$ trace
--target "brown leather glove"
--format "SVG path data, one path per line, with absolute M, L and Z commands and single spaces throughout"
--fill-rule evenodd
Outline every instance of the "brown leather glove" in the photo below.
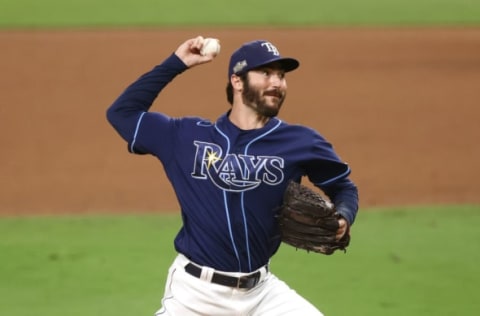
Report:
M 280 228 L 282 235 L 282 241 L 298 249 L 302 249 L 328 255 L 332 254 L 337 250 L 342 250 L 345 252 L 350 240 L 349 229 L 340 240 L 336 240 L 336 234 L 339 227 L 338 221 L 340 217 L 333 204 L 327 201 L 322 195 L 303 185 L 293 181 L 288 185 L 284 195 L 283 203 L 280 210 L 279 219 Z

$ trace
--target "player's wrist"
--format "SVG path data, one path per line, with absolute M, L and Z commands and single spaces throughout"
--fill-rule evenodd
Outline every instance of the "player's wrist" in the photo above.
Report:
M 161 65 L 165 68 L 169 69 L 178 73 L 180 73 L 188 69 L 188 65 L 185 64 L 179 56 L 174 53 L 172 53 L 168 58 L 163 61 Z

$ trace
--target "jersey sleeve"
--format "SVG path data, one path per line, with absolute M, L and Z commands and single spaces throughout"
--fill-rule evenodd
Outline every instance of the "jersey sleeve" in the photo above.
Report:
M 164 114 L 155 112 L 143 112 L 140 116 L 133 134 L 133 138 L 128 143 L 128 148 L 129 152 L 137 154 L 151 154 L 163 159 L 168 159 L 168 152 L 170 152 L 169 148 L 172 148 L 175 137 L 174 136 L 174 128 L 176 120 Z
M 168 133 L 174 121 L 166 115 L 159 113 L 154 113 L 148 112 L 154 101 L 165 86 L 178 75 L 188 68 L 174 53 L 162 63 L 143 75 L 130 85 L 125 90 L 113 103 L 107 110 L 107 119 L 118 133 L 128 144 L 128 148 L 130 152 L 139 154 L 152 153 L 158 148 L 158 143 L 154 144 L 155 138 L 160 138 L 159 142 L 164 146 L 168 146 L 171 138 Z M 151 133 L 150 137 L 147 133 Z
M 342 161 L 335 151 L 331 143 L 314 131 L 311 152 L 311 158 L 307 164 L 307 175 L 310 181 L 324 192 L 331 200 L 335 204 L 337 212 L 343 216 L 351 226 L 356 218 L 358 210 L 358 190 L 356 186 L 349 178 L 351 171 L 350 167 L 346 162 Z
M 312 183 L 316 184 L 318 186 L 324 186 L 349 176 L 351 172 L 349 165 L 341 160 L 335 151 L 331 143 L 317 133 L 312 131 L 312 140 L 310 152 L 310 157 L 306 164 L 307 175 Z

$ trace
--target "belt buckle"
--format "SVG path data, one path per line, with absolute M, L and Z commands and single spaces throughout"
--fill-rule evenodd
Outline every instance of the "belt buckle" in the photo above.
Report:
M 246 288 L 250 289 L 256 286 L 258 283 L 261 274 L 257 272 L 252 275 L 242 276 L 238 278 L 237 283 L 237 288 Z

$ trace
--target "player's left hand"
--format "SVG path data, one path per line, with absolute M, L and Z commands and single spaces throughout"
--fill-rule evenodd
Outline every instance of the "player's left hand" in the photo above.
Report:
M 209 54 L 205 55 L 201 55 L 200 51 L 203 45 L 204 38 L 202 36 L 198 36 L 187 40 L 179 46 L 175 52 L 176 55 L 183 61 L 186 66 L 190 68 L 204 63 L 211 62 L 215 57 Z
M 336 233 L 336 240 L 339 240 L 347 233 L 348 229 L 348 224 L 345 218 L 342 217 L 338 219 L 339 227 Z

